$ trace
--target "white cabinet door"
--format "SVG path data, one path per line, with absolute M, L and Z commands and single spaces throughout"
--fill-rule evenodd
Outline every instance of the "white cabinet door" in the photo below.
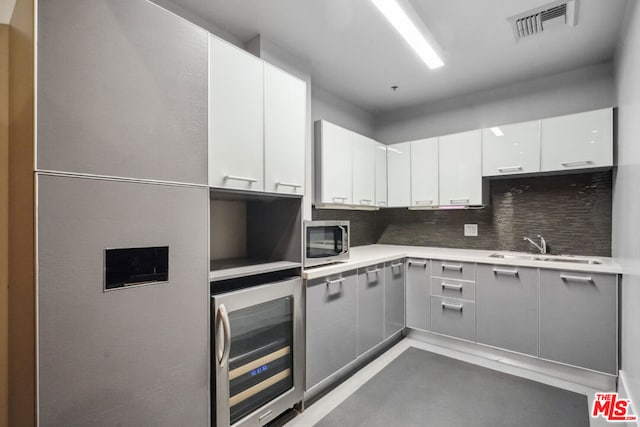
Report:
M 214 187 L 264 191 L 263 149 L 264 93 L 263 70 L 263 62 L 250 54 L 215 37 L 210 35 L 210 74 L 209 97 L 209 185 Z
M 482 205 L 482 199 L 481 140 L 481 130 L 466 132 L 439 137 L 439 171 L 440 205 Z
M 482 130 L 482 142 L 483 176 L 496 176 L 540 172 L 540 120 L 519 123 L 489 128 Z
M 265 191 L 279 193 L 304 195 L 304 182 L 306 115 L 306 83 L 269 64 L 265 64 L 265 104 L 264 143 Z
M 388 182 L 388 207 L 406 207 L 410 206 L 411 192 L 411 146 L 410 142 L 405 142 L 387 146 Z
M 345 204 L 352 204 L 352 150 L 353 132 L 347 130 L 326 121 L 316 121 L 316 136 L 315 143 L 317 147 L 316 156 L 316 182 L 320 187 L 316 194 L 316 203 Z
M 387 207 L 387 145 L 380 143 L 376 143 L 376 156 L 375 172 L 376 176 L 375 181 L 375 205 L 381 207 Z
M 438 137 L 411 141 L 411 206 L 431 206 L 439 204 L 439 185 L 438 150 Z
M 575 169 L 613 166 L 613 113 L 611 108 L 599 110 L 546 119 L 541 121 L 541 171 L 547 171 L 568 170 Z
M 353 204 L 358 205 L 373 206 L 375 202 L 375 191 L 376 173 L 375 169 L 376 161 L 376 142 L 368 138 L 358 134 L 353 133 L 352 148 L 353 162 L 352 166 L 353 176 L 353 191 L 352 196 Z

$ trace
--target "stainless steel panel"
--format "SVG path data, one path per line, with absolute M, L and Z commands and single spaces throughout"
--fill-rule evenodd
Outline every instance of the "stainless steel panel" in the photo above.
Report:
M 420 259 L 408 259 L 406 263 L 406 323 L 408 327 L 424 330 L 430 330 L 430 266 L 428 260 Z
M 617 334 L 617 276 L 604 274 L 565 272 L 554 270 L 540 270 L 540 357 L 547 359 L 611 374 L 617 375 Z
M 454 279 L 433 277 L 431 280 L 431 294 L 447 297 L 469 300 L 470 301 L 475 301 L 476 297 L 476 285 L 474 282 L 464 281 Z
M 38 8 L 38 117 L 37 132 L 38 140 L 37 165 L 38 169 L 203 184 L 207 184 L 207 154 L 208 44 L 206 31 L 144 0 L 86 0 L 79 3 L 73 0 L 39 1 Z
M 538 356 L 538 270 L 534 268 L 529 268 L 510 266 L 477 265 L 477 272 L 476 294 L 477 310 L 476 318 L 477 324 L 477 342 L 535 356 Z
M 309 389 L 356 358 L 357 354 L 357 333 L 356 329 L 357 321 L 356 309 L 357 299 L 357 276 L 354 271 L 346 274 L 323 279 L 318 279 L 307 282 L 306 305 L 306 353 L 307 361 L 306 383 L 305 390 Z
M 405 325 L 405 266 L 403 258 L 392 262 L 385 263 L 385 281 L 384 285 L 385 293 L 385 326 L 384 335 L 385 339 L 404 329 Z
M 209 417 L 208 356 L 207 206 L 209 192 L 205 189 L 54 176 L 38 175 L 38 273 L 39 417 L 41 426 L 78 425 L 168 426 L 183 425 L 207 425 Z M 134 287 L 112 292 L 103 292 L 104 248 L 170 245 L 169 282 L 159 285 Z
M 459 300 L 431 295 L 431 331 L 471 341 L 475 341 L 475 303 L 473 302 Z
M 358 288 L 357 301 L 357 355 L 359 356 L 365 353 L 372 348 L 383 341 L 384 337 L 384 283 L 385 277 L 384 268 L 384 264 L 374 265 L 358 270 L 358 275 L 357 284 Z
M 451 278 L 460 280 L 475 281 L 475 264 L 455 261 L 432 260 L 432 269 L 431 273 L 433 277 Z

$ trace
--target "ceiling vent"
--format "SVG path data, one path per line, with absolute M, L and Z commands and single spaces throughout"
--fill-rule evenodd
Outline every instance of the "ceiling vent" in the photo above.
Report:
M 577 26 L 578 0 L 562 0 L 552 2 L 538 8 L 530 10 L 508 18 L 512 26 L 515 39 L 518 41 L 549 29 L 557 25 Z

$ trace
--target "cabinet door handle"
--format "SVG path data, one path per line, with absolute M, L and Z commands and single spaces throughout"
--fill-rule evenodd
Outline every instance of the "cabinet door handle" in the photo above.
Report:
M 577 160 L 579 161 L 575 161 L 561 162 L 561 165 L 566 167 L 577 166 L 585 165 L 589 165 L 593 163 L 591 160 Z
M 493 272 L 496 275 L 500 275 L 500 274 L 505 275 L 509 275 L 516 276 L 516 278 L 519 274 L 517 269 L 512 270 L 506 269 L 501 269 L 495 268 L 494 267 Z
M 342 278 L 338 278 L 340 279 L 328 280 L 326 281 L 327 287 L 334 284 L 340 284 L 346 279 Z
M 461 292 L 463 291 L 463 287 L 464 286 L 460 285 L 451 284 L 443 282 L 441 284 L 442 289 L 445 290 L 455 290 Z
M 360 199 L 360 204 L 366 205 L 370 205 L 372 201 L 371 199 Z
M 403 264 L 401 261 L 400 263 L 392 264 L 389 266 L 392 268 L 397 268 L 403 266 Z
M 523 167 L 521 166 L 508 166 L 506 167 L 499 167 L 497 168 L 499 172 L 503 172 L 518 171 L 523 170 Z
M 409 266 L 416 265 L 414 266 L 419 266 L 425 268 L 427 267 L 427 263 L 426 261 L 422 262 L 410 260 L 409 259 L 408 264 Z
M 590 276 L 577 276 L 567 275 L 561 274 L 560 277 L 564 282 L 570 281 L 586 283 L 594 283 L 592 277 Z
M 254 178 L 248 177 L 236 176 L 230 175 L 226 175 L 225 177 L 224 175 L 224 180 L 232 180 L 245 181 L 250 183 L 254 183 L 259 181 L 258 180 Z
M 414 203 L 417 205 L 433 205 L 433 200 L 419 200 Z
M 371 270 L 366 270 L 367 275 L 368 274 L 372 274 L 377 273 L 380 271 L 380 268 L 376 268 Z
M 300 184 L 290 183 L 280 182 L 276 182 L 276 186 L 282 186 L 291 187 L 295 189 L 297 188 L 301 188 L 302 187 Z
M 347 197 L 332 197 L 332 200 L 337 203 L 342 203 L 343 205 L 346 201 L 347 199 Z
M 387 202 L 383 201 L 380 201 L 379 200 L 378 205 L 383 206 L 387 206 Z
M 457 199 L 450 199 L 450 203 L 453 204 L 468 204 L 470 203 L 470 199 L 468 198 L 461 198 Z
M 462 271 L 463 267 L 462 265 L 456 265 L 446 264 L 442 264 L 441 267 L 442 270 L 447 270 Z
M 457 305 L 455 304 L 451 304 L 444 302 L 442 304 L 442 309 L 445 310 L 449 310 L 461 312 L 463 311 L 463 305 L 461 304 Z

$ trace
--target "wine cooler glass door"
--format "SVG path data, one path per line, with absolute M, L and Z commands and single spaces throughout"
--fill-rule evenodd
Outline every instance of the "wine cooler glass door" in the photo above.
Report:
M 296 323 L 298 301 L 289 281 L 240 291 L 214 298 L 215 316 L 215 331 L 212 355 L 213 363 L 216 367 L 216 416 L 219 426 L 228 425 L 242 425 L 252 413 L 262 423 L 277 415 L 271 410 L 267 409 L 260 413 L 266 406 L 294 389 L 296 376 L 294 358 L 298 350 L 295 346 L 295 334 L 299 332 Z

